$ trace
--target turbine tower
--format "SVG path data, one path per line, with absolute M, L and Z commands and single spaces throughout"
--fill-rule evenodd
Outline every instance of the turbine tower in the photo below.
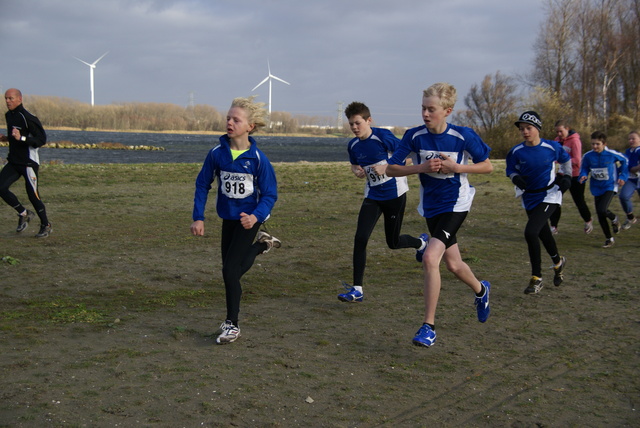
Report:
M 272 82 L 274 79 L 283 83 L 290 85 L 291 84 L 278 77 L 272 74 L 271 75 L 269 60 L 268 62 L 268 76 L 252 89 L 252 91 L 254 91 L 260 86 L 266 82 L 268 81 L 269 83 L 269 96 L 268 109 L 269 117 L 271 116 L 272 104 Z
M 76 57 L 74 57 L 74 58 L 88 66 L 89 66 L 90 70 L 90 81 L 91 101 L 91 105 L 93 108 L 94 104 L 94 69 L 96 68 L 96 64 L 110 52 L 107 51 L 100 57 L 95 61 L 92 63 L 88 63 Z

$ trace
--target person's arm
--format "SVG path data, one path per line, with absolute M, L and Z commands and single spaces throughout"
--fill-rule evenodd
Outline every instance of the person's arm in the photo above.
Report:
M 441 159 L 430 159 L 429 161 L 415 165 L 410 165 L 388 164 L 386 171 L 387 176 L 394 177 L 399 177 L 423 173 L 433 173 L 437 172 L 441 167 Z
M 351 170 L 354 175 L 358 178 L 364 178 L 365 176 L 365 172 L 363 168 L 358 165 L 351 164 Z
M 493 166 L 488 158 L 481 162 L 469 164 L 465 165 L 456 163 L 452 158 L 448 156 L 443 153 L 439 155 L 445 159 L 442 160 L 440 172 L 444 174 L 455 173 L 460 173 L 485 174 L 493 172 Z

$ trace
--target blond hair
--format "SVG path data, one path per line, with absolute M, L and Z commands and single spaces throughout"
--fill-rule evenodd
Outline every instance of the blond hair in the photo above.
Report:
M 237 97 L 232 101 L 231 108 L 236 107 L 241 108 L 247 112 L 247 117 L 249 124 L 253 124 L 254 128 L 248 134 L 252 134 L 260 128 L 266 126 L 268 111 L 264 108 L 266 104 L 261 102 L 254 102 L 255 96 L 249 97 Z
M 428 88 L 423 91 L 423 96 L 426 97 L 436 96 L 440 98 L 441 106 L 445 109 L 449 108 L 453 108 L 457 100 L 457 92 L 454 86 L 448 83 L 440 82 L 432 85 Z

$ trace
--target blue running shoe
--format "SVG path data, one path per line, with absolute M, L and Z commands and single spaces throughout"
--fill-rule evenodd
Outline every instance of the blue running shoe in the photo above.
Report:
M 416 250 L 416 260 L 420 263 L 422 263 L 423 256 L 426 249 L 428 245 L 430 237 L 427 233 L 424 233 L 419 236 L 420 240 L 424 242 L 424 246 L 420 249 Z
M 355 287 L 351 287 L 350 285 L 343 281 L 342 286 L 348 291 L 345 293 L 337 295 L 339 300 L 345 302 L 350 302 L 354 303 L 363 301 L 363 293 L 355 289 Z
M 436 340 L 436 332 L 427 324 L 423 324 L 420 328 L 416 333 L 416 335 L 413 339 L 413 344 L 417 346 L 421 346 L 428 347 L 432 346 Z
M 485 293 L 483 297 L 475 297 L 475 305 L 477 310 L 477 314 L 479 322 L 484 323 L 488 318 L 490 313 L 489 298 L 491 284 L 487 281 L 481 281 L 485 288 Z

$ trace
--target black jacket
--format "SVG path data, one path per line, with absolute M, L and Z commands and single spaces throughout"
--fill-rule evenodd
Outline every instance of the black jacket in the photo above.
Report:
M 9 162 L 19 165 L 34 166 L 39 165 L 39 161 L 38 148 L 42 146 L 46 143 L 46 134 L 41 123 L 37 117 L 28 111 L 21 104 L 13 110 L 7 111 L 5 115 L 7 127 L 7 137 L 9 141 L 9 152 L 7 158 Z M 16 140 L 12 135 L 12 131 L 14 127 L 19 128 L 21 136 L 26 137 L 26 141 Z

